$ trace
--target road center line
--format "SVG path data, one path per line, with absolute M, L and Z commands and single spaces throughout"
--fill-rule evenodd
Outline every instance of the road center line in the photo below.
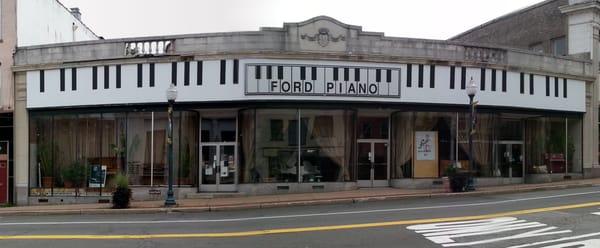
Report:
M 526 198 L 525 198 L 475 203 L 457 204 L 419 207 L 383 209 L 334 212 L 305 214 L 285 215 L 281 215 L 254 217 L 240 218 L 212 219 L 201 219 L 179 220 L 127 221 L 69 221 L 41 222 L 10 222 L 0 223 L 0 226 L 12 226 L 45 225 L 87 225 L 110 224 L 118 225 L 121 224 L 151 224 L 192 223 L 207 223 L 232 222 L 278 219 L 291 218 L 299 218 L 325 216 L 338 215 L 366 214 L 371 213 L 396 212 L 415 210 L 424 210 L 450 208 L 482 206 L 502 204 L 518 202 L 568 197 L 595 194 L 600 194 L 600 191 L 588 191 L 590 192 L 585 192 Z
M 142 234 L 120 235 L 0 235 L 0 240 L 98 240 L 133 239 L 154 239 L 177 238 L 219 238 L 242 237 L 256 236 L 278 234 L 284 234 L 310 232 L 324 231 L 345 230 L 363 228 L 370 228 L 433 223 L 474 220 L 492 218 L 522 215 L 571 209 L 579 208 L 594 207 L 600 206 L 600 202 L 589 202 L 587 203 L 541 208 L 512 211 L 500 213 L 470 216 L 407 220 L 356 224 L 338 225 L 291 228 L 271 229 L 247 231 L 216 233 L 183 233 L 161 234 Z

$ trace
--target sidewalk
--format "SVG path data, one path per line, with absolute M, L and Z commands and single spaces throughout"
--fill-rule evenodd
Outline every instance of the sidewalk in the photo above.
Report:
M 244 209 L 310 205 L 360 202 L 415 198 L 440 197 L 445 197 L 453 195 L 479 195 L 535 191 L 593 186 L 600 186 L 600 178 L 594 179 L 576 180 L 539 184 L 524 184 L 488 187 L 479 187 L 476 191 L 460 193 L 446 193 L 441 189 L 422 189 L 416 190 L 389 188 L 359 189 L 350 191 L 332 192 L 253 196 L 246 196 L 227 198 L 199 199 L 179 199 L 177 207 L 167 209 L 163 207 L 164 201 L 133 201 L 130 209 L 111 209 L 111 204 L 89 204 L 24 206 L 0 208 L 0 216 L 19 215 L 41 215 L 64 214 L 107 214 L 140 213 L 189 212 L 218 211 Z

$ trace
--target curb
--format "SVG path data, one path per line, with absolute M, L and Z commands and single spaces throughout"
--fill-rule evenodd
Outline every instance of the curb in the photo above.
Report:
M 30 210 L 0 211 L 0 216 L 29 216 L 52 215 L 90 215 L 113 214 L 153 214 L 162 213 L 166 214 L 173 213 L 192 213 L 241 210 L 254 209 L 261 209 L 291 207 L 342 204 L 355 204 L 371 202 L 410 199 L 429 198 L 438 198 L 462 196 L 476 196 L 511 193 L 519 193 L 563 189 L 578 188 L 600 186 L 595 183 L 581 183 L 579 184 L 551 185 L 534 187 L 514 188 L 454 193 L 435 193 L 413 194 L 397 194 L 374 196 L 319 199 L 313 200 L 291 201 L 268 202 L 258 203 L 209 206 L 165 208 L 161 207 L 118 209 L 105 208 L 95 209 L 53 210 Z

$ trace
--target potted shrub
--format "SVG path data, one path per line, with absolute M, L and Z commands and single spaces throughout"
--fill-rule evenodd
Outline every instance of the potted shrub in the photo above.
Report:
M 131 195 L 132 195 L 129 185 L 127 176 L 120 173 L 116 175 L 114 180 L 115 184 L 115 190 L 112 195 L 113 208 L 121 209 L 124 208 L 128 208 L 130 204 Z
M 51 187 L 54 180 L 52 169 L 52 147 L 47 144 L 40 144 L 38 148 L 38 158 L 41 177 L 41 181 L 42 187 L 47 188 Z
M 466 173 L 463 173 L 458 170 L 454 164 L 451 165 L 446 168 L 446 174 L 449 180 L 450 188 L 452 192 L 464 192 L 467 185 L 468 177 Z
M 72 188 L 74 187 L 79 188 L 81 187 L 86 176 L 86 171 L 85 167 L 81 162 L 77 161 L 75 161 L 69 166 L 63 169 L 61 174 L 62 174 L 64 185 L 67 188 Z

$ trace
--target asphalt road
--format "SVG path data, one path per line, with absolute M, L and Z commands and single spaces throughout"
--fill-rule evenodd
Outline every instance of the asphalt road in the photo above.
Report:
M 546 247 L 554 248 L 573 247 L 600 247 L 600 187 L 583 188 L 485 196 L 468 196 L 343 204 L 219 212 L 154 214 L 113 215 L 8 216 L 0 218 L 0 247 L 84 247 L 88 248 L 105 247 L 338 247 Z

